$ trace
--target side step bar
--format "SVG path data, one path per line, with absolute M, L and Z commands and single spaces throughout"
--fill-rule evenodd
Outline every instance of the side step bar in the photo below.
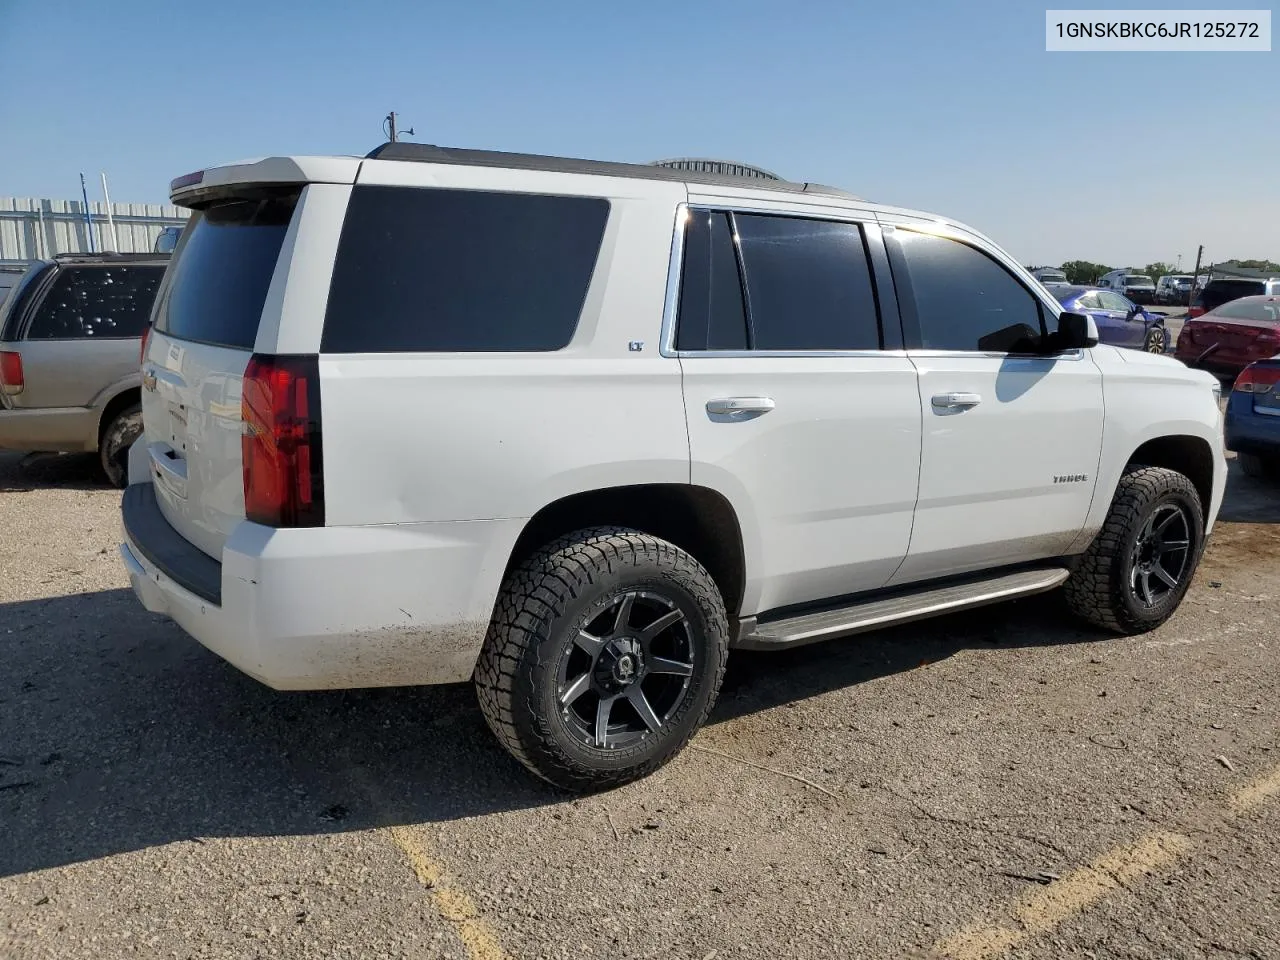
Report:
M 747 625 L 735 646 L 742 649 L 769 650 L 793 647 L 846 636 L 1051 590 L 1067 579 L 1069 571 L 1061 566 L 1021 571 L 991 578 L 932 588 L 806 613 L 783 619 Z

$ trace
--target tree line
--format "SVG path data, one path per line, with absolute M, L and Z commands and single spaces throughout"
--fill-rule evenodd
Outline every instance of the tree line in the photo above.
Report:
M 1115 268 L 1103 264 L 1080 260 L 1074 260 L 1061 263 L 1060 268 L 1066 275 L 1069 283 L 1084 285 L 1096 283 L 1101 277 Z M 1129 272 L 1147 275 L 1156 280 L 1159 276 L 1174 274 L 1178 272 L 1173 264 L 1158 262 L 1149 263 L 1142 267 L 1132 267 L 1124 268 Z M 1280 273 L 1280 264 L 1267 260 L 1252 260 L 1227 261 L 1235 267 Z M 1202 272 L 1207 268 L 1202 264 Z

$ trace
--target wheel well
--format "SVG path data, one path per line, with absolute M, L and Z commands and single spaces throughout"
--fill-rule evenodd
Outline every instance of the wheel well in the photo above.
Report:
M 551 503 L 529 520 L 516 543 L 507 566 L 508 572 L 544 544 L 563 534 L 587 527 L 606 525 L 628 527 L 668 540 L 690 553 L 706 568 L 718 586 L 730 617 L 740 610 L 745 584 L 745 564 L 740 527 L 733 508 L 722 495 L 703 487 L 676 484 L 631 485 L 579 493 Z
M 1138 448 L 1130 458 L 1130 464 L 1167 468 L 1182 474 L 1190 480 L 1196 489 L 1204 510 L 1208 511 L 1212 499 L 1214 459 L 1210 445 L 1200 437 L 1180 435 L 1156 438 L 1148 441 Z
M 141 403 L 141 393 L 139 387 L 133 387 L 123 391 L 112 398 L 105 407 L 99 421 L 98 430 L 98 441 L 100 446 L 104 432 L 117 414 L 122 410 Z

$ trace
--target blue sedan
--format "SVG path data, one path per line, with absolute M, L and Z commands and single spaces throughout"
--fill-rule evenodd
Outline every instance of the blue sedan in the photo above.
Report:
M 1166 353 L 1169 345 L 1169 336 L 1165 326 L 1165 315 L 1151 311 L 1112 291 L 1093 287 L 1055 284 L 1047 287 L 1067 311 L 1088 315 L 1094 318 L 1101 342 L 1121 347 L 1139 349 L 1154 353 Z
M 1236 452 L 1243 471 L 1250 476 L 1280 479 L 1280 354 L 1270 359 L 1257 361 L 1244 369 L 1236 379 L 1229 397 L 1224 423 L 1226 446 Z

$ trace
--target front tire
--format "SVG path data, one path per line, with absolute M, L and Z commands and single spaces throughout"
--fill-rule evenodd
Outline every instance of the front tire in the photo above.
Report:
M 141 434 L 143 427 L 141 405 L 134 404 L 116 413 L 103 428 L 99 443 L 100 466 L 108 482 L 119 489 L 127 486 L 128 480 L 127 462 L 129 449 Z
M 1130 636 L 1157 628 L 1173 614 L 1187 591 L 1202 553 L 1204 542 L 1203 508 L 1195 488 L 1186 476 L 1165 468 L 1144 467 L 1132 469 L 1122 477 L 1104 525 L 1063 587 L 1067 603 L 1075 614 L 1098 627 Z
M 1159 354 L 1165 354 L 1165 328 L 1162 326 L 1153 326 L 1147 333 L 1144 348 L 1147 352 Z
M 560 538 L 540 549 L 507 576 L 474 674 L 478 701 L 488 725 L 506 749 L 532 772 L 558 786 L 575 791 L 606 789 L 649 775 L 680 751 L 708 716 L 720 688 L 728 653 L 728 625 L 722 598 L 711 576 L 689 553 L 657 537 L 624 528 L 591 528 Z

